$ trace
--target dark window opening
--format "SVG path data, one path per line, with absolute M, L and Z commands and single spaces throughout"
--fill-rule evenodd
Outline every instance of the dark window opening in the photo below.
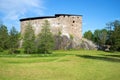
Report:
M 75 21 L 72 22 L 75 23 Z

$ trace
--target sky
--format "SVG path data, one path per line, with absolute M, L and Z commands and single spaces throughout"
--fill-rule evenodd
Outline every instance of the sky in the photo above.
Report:
M 86 31 L 91 30 L 93 32 L 97 29 L 102 29 L 106 27 L 106 23 L 111 22 L 115 20 L 120 20 L 120 0 L 0 0 L 0 22 L 6 25 L 9 31 L 13 25 L 19 32 L 20 30 L 20 21 L 18 21 L 22 18 L 32 17 L 49 16 L 54 16 L 54 14 L 73 14 L 82 15 L 83 17 L 82 22 L 82 33 L 84 33 Z

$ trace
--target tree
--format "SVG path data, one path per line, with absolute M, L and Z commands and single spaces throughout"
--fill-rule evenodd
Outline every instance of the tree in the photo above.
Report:
M 3 23 L 1 19 L 0 18 L 0 27 Z
M 47 53 L 51 53 L 49 52 L 53 49 L 54 45 L 54 41 L 53 36 L 50 30 L 50 25 L 48 21 L 46 19 L 42 27 L 41 32 L 38 36 L 37 38 L 38 46 L 38 50 L 37 48 L 38 52 L 46 54 Z
M 15 53 L 15 51 L 18 47 L 19 45 L 18 41 L 19 43 L 19 32 L 14 28 L 16 27 L 12 27 L 12 28 L 9 33 L 9 43 L 10 53 Z
M 93 35 L 91 31 L 90 30 L 84 33 L 84 38 L 88 39 L 89 40 L 93 40 Z
M 5 25 L 1 24 L 0 27 L 0 49 L 8 49 L 9 47 L 8 48 L 9 43 L 8 45 L 9 37 L 7 27 Z
M 98 44 L 99 44 L 99 42 L 100 30 L 99 31 L 98 29 L 94 31 L 94 42 Z
M 98 44 L 97 45 L 101 46 L 105 45 L 107 38 L 108 33 L 106 29 L 101 29 L 103 30 L 95 30 L 94 33 L 94 42 Z
M 114 26 L 114 29 L 111 35 L 110 39 L 112 40 L 112 45 L 111 43 L 112 50 L 115 50 L 120 51 L 120 34 L 119 36 L 120 32 L 120 21 L 117 20 L 113 22 Z
M 99 35 L 100 43 L 101 45 L 105 45 L 107 38 L 108 33 L 106 29 L 102 29 L 101 31 L 100 29 L 100 37 Z
M 34 45 L 35 41 L 35 36 L 34 31 L 30 23 L 28 23 L 25 29 L 25 32 L 23 36 L 23 44 L 24 52 L 29 54 L 34 52 L 35 48 L 35 43 Z
M 108 45 L 112 45 L 113 43 L 113 41 L 111 37 L 113 32 L 113 28 L 114 26 L 113 22 L 110 22 L 106 24 L 107 27 L 106 28 L 108 32 L 106 44 Z

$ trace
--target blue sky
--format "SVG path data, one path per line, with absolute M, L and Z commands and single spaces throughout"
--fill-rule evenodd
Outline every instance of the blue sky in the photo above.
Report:
M 92 32 L 96 29 L 101 29 L 106 27 L 106 23 L 111 22 L 115 20 L 120 20 L 120 0 L 0 0 L 0 19 L 8 28 L 9 29 L 13 26 L 15 26 L 18 31 L 20 31 L 20 24 L 19 19 L 29 17 L 46 16 L 57 14 L 57 13 L 62 14 L 74 14 L 83 15 L 83 24 L 82 28 L 83 34 L 86 31 L 91 30 Z

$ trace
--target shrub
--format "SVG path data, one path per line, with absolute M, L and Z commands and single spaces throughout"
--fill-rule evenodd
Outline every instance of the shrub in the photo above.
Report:
M 0 52 L 3 52 L 3 48 L 0 47 Z

